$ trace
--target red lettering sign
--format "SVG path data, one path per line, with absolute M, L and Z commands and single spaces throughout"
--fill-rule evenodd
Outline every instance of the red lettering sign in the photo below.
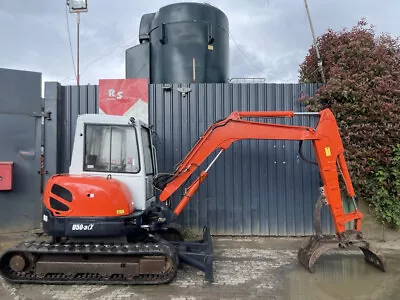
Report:
M 148 80 L 140 78 L 141 79 L 99 79 L 99 109 L 100 113 L 112 115 L 124 115 L 134 107 L 139 102 L 148 104 Z

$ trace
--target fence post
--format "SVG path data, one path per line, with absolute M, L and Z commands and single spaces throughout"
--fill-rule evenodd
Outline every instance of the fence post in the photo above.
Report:
M 46 112 L 51 112 L 51 120 L 45 120 L 44 129 L 45 134 L 44 145 L 44 173 L 45 183 L 49 178 L 49 177 L 59 172 L 59 159 L 60 155 L 59 154 L 60 138 L 61 138 L 58 134 L 60 131 L 59 109 L 61 108 L 60 102 L 61 100 L 61 85 L 57 82 L 45 82 L 45 91 L 44 95 L 45 100 L 44 103 Z

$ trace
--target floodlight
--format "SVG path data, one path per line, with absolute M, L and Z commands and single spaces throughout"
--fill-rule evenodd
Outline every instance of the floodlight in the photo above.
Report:
M 80 13 L 83 12 L 87 12 L 88 10 L 87 4 L 87 0 L 66 0 L 66 3 L 69 8 L 69 12 L 72 13 L 76 13 L 77 17 L 77 69 L 76 74 L 77 84 L 79 87 L 80 81 L 79 65 L 80 45 Z M 72 49 L 71 52 L 72 54 Z
M 67 4 L 69 7 L 69 11 L 70 13 L 81 12 L 87 12 L 88 9 L 87 4 L 87 0 L 67 0 Z

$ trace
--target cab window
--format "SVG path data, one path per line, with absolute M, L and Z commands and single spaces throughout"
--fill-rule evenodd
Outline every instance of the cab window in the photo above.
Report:
M 130 126 L 98 125 L 86 125 L 85 132 L 85 137 L 84 170 L 94 172 L 127 173 L 138 173 L 140 170 L 140 165 L 136 129 Z

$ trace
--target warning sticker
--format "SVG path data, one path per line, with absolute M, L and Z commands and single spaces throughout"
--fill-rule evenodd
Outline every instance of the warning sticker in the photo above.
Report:
M 325 147 L 325 152 L 327 157 L 331 156 L 331 151 L 330 147 Z

